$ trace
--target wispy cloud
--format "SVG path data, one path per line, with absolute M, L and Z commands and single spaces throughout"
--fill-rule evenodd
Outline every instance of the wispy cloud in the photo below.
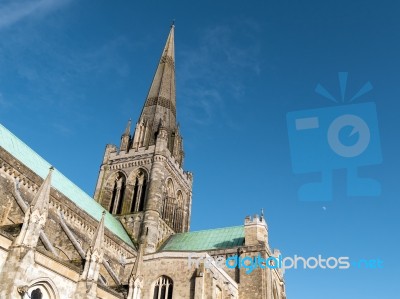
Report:
M 34 16 L 38 16 L 46 14 L 49 12 L 61 7 L 71 0 L 41 0 L 31 1 L 23 0 L 25 1 L 12 0 L 4 3 L 0 5 L 0 29 L 6 28 L 27 18 Z
M 52 125 L 54 129 L 57 133 L 62 135 L 65 136 L 70 135 L 74 132 L 71 129 L 71 128 L 64 124 L 60 123 L 53 123 Z
M 5 99 L 2 93 L 0 93 L 0 107 L 1 109 L 5 109 L 10 107 L 13 105 L 10 102 Z
M 201 88 L 194 88 L 191 90 L 187 90 L 185 93 L 185 98 L 192 99 L 188 105 L 186 111 L 186 116 L 193 122 L 199 125 L 207 125 L 212 123 L 215 115 L 217 113 L 223 109 L 223 102 L 220 91 L 210 88 L 205 89 Z
M 261 70 L 259 41 L 251 34 L 257 29 L 252 25 L 241 24 L 237 29 L 227 25 L 219 25 L 205 30 L 201 33 L 198 46 L 180 52 L 179 56 L 177 76 L 178 84 L 182 87 L 179 91 L 181 97 L 185 99 L 182 103 L 184 116 L 194 123 L 201 125 L 210 125 L 218 120 L 234 127 L 234 121 L 230 119 L 227 109 L 228 103 L 234 104 L 243 101 L 246 91 L 246 77 L 258 76 Z
M 94 97 L 102 97 L 97 92 L 97 86 L 109 83 L 110 77 L 115 79 L 105 93 L 110 91 L 115 85 L 123 85 L 124 81 L 117 78 L 126 78 L 131 72 L 128 53 L 133 48 L 131 40 L 123 35 L 118 34 L 109 39 L 84 43 L 78 43 L 67 35 L 61 33 L 67 25 L 62 18 L 43 18 L 54 12 L 57 7 L 55 0 L 35 1 L 48 4 L 47 9 L 43 4 L 29 15 L 25 14 L 25 18 L 8 22 L 14 25 L 8 30 L 1 30 L 6 25 L 1 18 L 6 14 L 5 4 L 0 0 L 0 32 L 4 35 L 0 42 L 0 93 L 0 113 L 19 106 L 19 114 L 38 115 L 48 112 L 47 118 L 53 129 L 63 136 L 71 136 L 80 128 L 93 121 L 94 117 L 90 103 Z M 37 13 L 41 15 L 41 26 L 31 26 L 31 22 L 21 21 L 30 18 L 37 18 Z M 73 0 L 60 0 L 64 4 Z M 9 4 L 7 8 L 10 12 L 13 5 Z M 14 12 L 20 6 L 14 6 Z M 121 105 L 122 101 L 115 103 Z

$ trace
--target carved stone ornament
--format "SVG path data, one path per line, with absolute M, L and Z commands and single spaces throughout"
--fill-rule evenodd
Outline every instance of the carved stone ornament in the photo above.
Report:
M 28 292 L 29 287 L 26 285 L 22 286 L 17 287 L 17 290 L 19 294 L 23 296 L 24 295 Z

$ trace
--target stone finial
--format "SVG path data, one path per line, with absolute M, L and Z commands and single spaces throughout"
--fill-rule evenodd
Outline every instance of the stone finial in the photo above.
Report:
M 127 297 L 127 299 L 140 299 L 141 297 L 141 293 L 143 286 L 143 278 L 138 276 L 138 277 L 133 276 L 135 275 L 131 275 L 129 279 L 129 291 Z
M 100 271 L 100 267 L 103 261 L 103 254 L 104 232 L 104 224 L 106 212 L 104 210 L 102 213 L 102 217 L 97 228 L 92 240 L 90 247 L 87 251 L 85 261 L 84 269 L 77 286 L 75 294 L 73 299 L 93 299 L 97 298 L 97 283 L 99 279 Z
M 131 123 L 131 119 L 129 119 L 129 120 L 126 127 L 124 132 L 121 137 L 120 147 L 120 151 L 123 151 L 128 152 L 129 150 L 131 139 L 130 133 Z
M 123 136 L 130 136 L 131 121 L 131 117 L 128 121 L 127 125 L 123 134 Z
M 49 198 L 51 186 L 51 182 L 52 172 L 54 171 L 54 167 L 52 165 L 49 169 L 49 172 L 45 180 L 40 187 L 33 200 L 31 205 L 32 211 L 38 210 L 41 213 L 45 212 L 48 208 L 49 202 Z
M 92 252 L 96 251 L 102 251 L 103 247 L 104 239 L 104 225 L 106 213 L 104 210 L 102 213 L 102 217 L 100 221 L 97 229 L 93 237 L 91 244 Z
M 30 206 L 25 213 L 24 222 L 20 233 L 14 242 L 14 246 L 19 246 L 21 245 L 29 247 L 36 247 L 39 239 L 40 234 L 47 220 L 48 214 L 48 208 L 50 199 L 51 181 L 52 173 L 54 169 L 53 167 L 50 167 L 49 172 L 46 178 L 35 195 L 35 196 Z

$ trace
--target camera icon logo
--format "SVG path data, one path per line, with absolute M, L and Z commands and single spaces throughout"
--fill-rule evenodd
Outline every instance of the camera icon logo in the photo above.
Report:
M 368 146 L 370 142 L 370 132 L 368 126 L 363 119 L 355 115 L 347 114 L 338 117 L 333 121 L 329 127 L 327 136 L 330 148 L 340 156 L 345 157 L 354 157 L 358 156 L 364 152 Z M 346 145 L 342 143 L 339 137 L 341 130 L 348 126 L 352 128 L 351 136 L 357 133 L 359 134 L 358 140 L 355 144 L 351 145 Z
M 293 171 L 298 174 L 321 172 L 321 182 L 306 183 L 298 190 L 299 199 L 305 201 L 327 201 L 332 200 L 332 191 L 333 181 L 332 174 L 335 169 L 347 169 L 347 196 L 379 196 L 381 192 L 380 182 L 370 178 L 359 178 L 358 173 L 358 167 L 381 164 L 382 158 L 378 125 L 375 102 L 371 102 L 355 104 L 351 102 L 372 89 L 372 85 L 368 82 L 363 87 L 350 101 L 350 104 L 316 109 L 297 111 L 287 113 L 287 123 Z M 330 93 L 319 84 L 315 91 L 335 102 L 340 103 Z M 339 77 L 342 94 L 342 102 L 344 102 L 344 96 L 347 77 L 347 73 L 339 73 Z

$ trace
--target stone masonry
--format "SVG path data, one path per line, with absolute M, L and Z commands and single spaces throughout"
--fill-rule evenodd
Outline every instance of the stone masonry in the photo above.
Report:
M 253 268 L 250 274 L 246 265 L 229 267 L 217 261 L 237 258 L 251 260 L 261 256 L 265 261 L 270 257 L 279 257 L 280 251 L 270 249 L 268 238 L 268 227 L 263 214 L 246 217 L 240 226 L 194 232 L 190 232 L 193 174 L 184 169 L 184 158 L 183 141 L 177 121 L 175 74 L 175 60 L 174 27 L 172 25 L 141 113 L 131 135 L 132 120 L 129 120 L 122 134 L 119 146 L 110 144 L 106 146 L 93 198 L 85 193 L 4 127 L 0 124 L 0 299 L 30 298 L 35 299 L 94 299 L 98 298 L 123 299 L 286 299 L 285 284 L 282 269 L 265 266 Z

